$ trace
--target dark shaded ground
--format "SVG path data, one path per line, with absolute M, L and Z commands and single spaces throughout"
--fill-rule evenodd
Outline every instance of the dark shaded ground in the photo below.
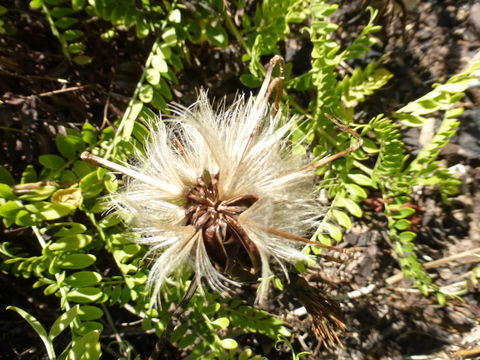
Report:
M 26 164 L 37 164 L 38 155 L 55 152 L 54 136 L 68 128 L 79 128 L 87 119 L 100 128 L 121 116 L 140 74 L 142 65 L 151 44 L 126 33 L 109 44 L 90 39 L 87 45 L 101 61 L 82 67 L 72 66 L 62 57 L 57 43 L 41 14 L 27 10 L 19 1 L 12 20 L 18 30 L 17 35 L 0 37 L 0 95 L 4 104 L 0 106 L 0 161 L 18 177 Z M 425 298 L 406 283 L 393 277 L 398 271 L 398 265 L 390 249 L 383 219 L 372 208 L 346 237 L 345 245 L 365 247 L 365 251 L 347 265 L 325 263 L 310 275 L 311 283 L 325 279 L 331 282 L 328 292 L 344 298 L 342 302 L 349 329 L 345 339 L 345 348 L 329 352 L 319 348 L 304 315 L 294 316 L 295 303 L 280 294 L 269 310 L 285 317 L 298 333 L 297 351 L 310 351 L 313 359 L 454 359 L 452 352 L 480 346 L 480 328 L 479 289 L 472 287 L 462 303 L 456 299 L 441 309 L 434 298 Z M 478 50 L 480 42 L 480 3 L 473 1 L 410 0 L 400 1 L 357 1 L 345 1 L 337 17 L 343 31 L 338 36 L 347 40 L 365 24 L 358 11 L 368 3 L 383 9 L 379 20 L 385 28 L 378 36 L 381 41 L 371 58 L 387 52 L 386 67 L 396 75 L 386 87 L 364 104 L 360 114 L 366 118 L 381 112 L 389 113 L 428 91 L 433 83 L 442 81 L 462 70 Z M 480 248 L 480 109 L 480 92 L 473 88 L 463 102 L 466 110 L 456 142 L 447 148 L 443 156 L 449 166 L 456 166 L 463 179 L 462 191 L 449 206 L 442 205 L 436 192 L 424 188 L 418 195 L 418 204 L 421 208 L 418 229 L 419 256 L 425 263 L 444 258 L 444 263 L 433 263 L 429 272 L 441 286 L 461 282 L 478 260 L 478 254 L 450 261 L 450 256 Z M 218 97 L 244 90 L 237 77 L 245 70 L 234 47 L 221 51 L 203 46 L 192 48 L 192 66 L 179 75 L 180 83 L 174 93 L 178 101 L 185 104 L 193 103 L 196 87 L 209 87 L 210 95 Z M 15 304 L 48 323 L 55 316 L 56 300 L 43 295 L 42 290 L 31 290 L 31 279 L 10 279 L 0 274 L 0 307 Z M 2 315 L 0 330 L 0 359 L 38 359 L 42 344 L 27 324 L 14 313 Z M 128 337 L 140 354 L 149 354 L 156 337 L 143 335 L 138 327 L 138 333 Z M 271 345 L 265 338 L 248 336 L 244 342 L 266 354 Z M 412 151 L 417 150 L 420 132 L 429 129 L 407 130 L 405 137 Z M 300 53 L 287 52 L 297 71 L 309 60 Z M 126 312 L 118 312 L 118 322 L 131 321 Z M 93 22 L 91 31 L 101 30 L 102 22 Z M 21 232 L 3 233 L 2 237 L 23 236 Z M 163 357 L 171 359 L 177 356 L 172 353 Z M 368 294 L 355 294 L 361 288 Z M 292 358 L 288 352 L 279 358 Z M 346 293 L 356 297 L 345 300 Z

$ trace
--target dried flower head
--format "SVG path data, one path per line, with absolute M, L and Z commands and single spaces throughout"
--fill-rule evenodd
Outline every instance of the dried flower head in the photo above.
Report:
M 133 220 L 134 229 L 143 236 L 137 242 L 150 245 L 150 255 L 154 260 L 148 280 L 155 302 L 164 283 L 179 269 L 186 266 L 193 269 L 198 285 L 203 279 L 216 291 L 228 290 L 227 284 L 238 285 L 242 282 L 260 281 L 257 301 L 264 298 L 272 272 L 270 264 L 275 261 L 287 272 L 286 264 L 309 260 L 309 256 L 302 252 L 305 243 L 310 241 L 304 238 L 316 225 L 319 217 L 319 207 L 316 201 L 313 169 L 326 160 L 308 166 L 306 158 L 293 155 L 288 138 L 297 121 L 295 117 L 279 126 L 280 116 L 276 108 L 269 114 L 268 98 L 276 87 L 278 100 L 282 92 L 283 59 L 275 56 L 267 69 L 266 77 L 257 97 L 239 97 L 233 105 L 214 111 L 205 93 L 201 92 L 198 100 L 191 108 L 176 107 L 172 110 L 176 115 L 172 119 L 159 121 L 146 147 L 145 155 L 138 155 L 136 165 L 129 169 L 122 167 L 121 171 L 133 177 L 112 202 L 119 213 L 128 213 Z M 85 153 L 84 158 L 115 169 L 119 166 Z M 280 77 L 271 81 L 273 68 L 280 63 Z
M 295 274 L 292 274 L 290 284 L 288 284 L 287 289 L 296 296 L 312 319 L 312 327 L 315 335 L 328 347 L 332 347 L 336 345 L 344 346 L 343 345 L 336 332 L 345 330 L 346 326 L 341 319 L 341 310 L 339 304 L 335 301 L 325 296 L 317 289 L 309 285 L 305 279 Z

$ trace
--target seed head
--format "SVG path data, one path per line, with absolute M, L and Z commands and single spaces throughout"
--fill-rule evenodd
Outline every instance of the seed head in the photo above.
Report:
M 214 112 L 205 93 L 201 93 L 198 102 L 190 108 L 176 107 L 176 115 L 173 119 L 158 122 L 146 147 L 145 155 L 138 155 L 135 170 L 157 181 L 159 186 L 135 179 L 130 180 L 114 200 L 115 208 L 133 219 L 132 227 L 143 236 L 137 241 L 150 246 L 150 254 L 155 260 L 148 279 L 155 298 L 164 283 L 178 268 L 187 266 L 194 270 L 197 281 L 206 280 L 215 291 L 226 290 L 225 282 L 236 285 L 261 279 L 261 285 L 266 285 L 271 273 L 270 262 L 275 261 L 281 264 L 307 260 L 309 256 L 302 253 L 304 243 L 272 233 L 269 229 L 302 235 L 313 228 L 319 209 L 315 201 L 312 171 L 299 171 L 305 164 L 304 160 L 292 154 L 287 138 L 297 120 L 293 119 L 278 127 L 280 115 L 270 116 L 265 109 L 255 109 L 253 98 L 238 98 L 234 105 Z M 265 294 L 266 286 L 260 286 L 259 299 Z
M 313 169 L 346 153 L 345 151 L 313 164 L 304 157 L 294 155 L 288 139 L 297 123 L 296 117 L 283 122 L 277 105 L 270 111 L 267 98 L 277 87 L 277 102 L 282 93 L 283 59 L 275 56 L 267 69 L 265 80 L 256 98 L 239 96 L 233 105 L 214 110 L 208 100 L 206 92 L 200 92 L 198 101 L 190 107 L 175 106 L 172 110 L 174 117 L 153 122 L 151 135 L 142 154 L 138 154 L 134 165 L 128 169 L 87 153 L 82 158 L 121 171 L 131 177 L 112 201 L 113 208 L 120 214 L 126 214 L 134 231 L 141 235 L 137 242 L 149 245 L 149 255 L 153 260 L 148 282 L 152 292 L 152 303 L 156 302 L 162 286 L 182 268 L 192 269 L 198 286 L 204 279 L 214 291 L 228 291 L 230 285 L 260 281 L 257 300 L 262 302 L 267 292 L 269 280 L 272 276 L 271 263 L 278 263 L 288 277 L 287 264 L 311 259 L 302 250 L 306 243 L 312 243 L 303 237 L 318 225 L 318 219 L 322 213 L 316 200 Z M 281 68 L 280 77 L 270 82 L 273 68 L 278 62 Z M 354 151 L 358 144 L 347 151 Z

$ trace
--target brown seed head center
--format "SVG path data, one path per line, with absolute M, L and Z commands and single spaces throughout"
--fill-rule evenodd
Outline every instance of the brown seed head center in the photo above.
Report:
M 253 274 L 257 274 L 260 268 L 260 258 L 258 250 L 238 221 L 238 217 L 259 199 L 253 195 L 240 196 L 228 199 L 221 199 L 219 192 L 219 174 L 212 175 L 206 171 L 204 176 L 197 179 L 197 183 L 186 196 L 187 200 L 185 215 L 187 225 L 192 225 L 197 231 L 201 232 L 204 244 L 212 264 L 220 271 L 248 282 Z

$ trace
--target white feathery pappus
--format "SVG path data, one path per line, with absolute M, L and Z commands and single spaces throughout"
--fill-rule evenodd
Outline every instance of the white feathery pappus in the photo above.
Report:
M 284 60 L 276 55 L 268 65 L 264 81 L 256 97 L 239 96 L 233 105 L 214 111 L 205 92 L 201 91 L 197 102 L 188 108 L 177 106 L 172 107 L 173 118 L 157 121 L 145 148 L 145 154 L 137 154 L 135 164 L 128 168 L 88 153 L 81 154 L 84 160 L 121 172 L 130 177 L 125 186 L 112 198 L 111 205 L 120 215 L 127 214 L 132 219 L 131 228 L 142 236 L 136 242 L 149 246 L 149 257 L 153 259 L 148 282 L 152 295 L 152 305 L 157 302 L 161 289 L 178 268 L 190 268 L 195 274 L 192 283 L 201 288 L 203 280 L 216 292 L 228 291 L 229 287 L 248 282 L 258 282 L 257 302 L 265 301 L 272 272 L 271 263 L 277 261 L 290 281 L 288 286 L 312 316 L 315 331 L 327 345 L 341 344 L 334 330 L 344 328 L 338 305 L 317 291 L 298 275 L 291 275 L 287 265 L 310 260 L 311 256 L 302 251 L 307 243 L 331 249 L 335 249 L 304 238 L 318 223 L 320 209 L 315 197 L 314 169 L 361 147 L 361 139 L 352 129 L 337 123 L 338 127 L 357 138 L 358 142 L 346 150 L 313 163 L 306 157 L 293 155 L 288 138 L 298 121 L 296 116 L 280 124 L 279 101 L 283 92 Z M 267 100 L 276 88 L 276 97 L 272 110 Z M 277 63 L 280 69 L 278 77 L 272 79 L 272 73 Z

